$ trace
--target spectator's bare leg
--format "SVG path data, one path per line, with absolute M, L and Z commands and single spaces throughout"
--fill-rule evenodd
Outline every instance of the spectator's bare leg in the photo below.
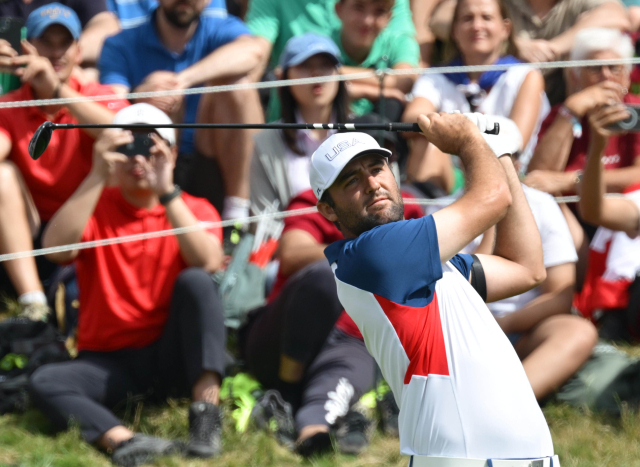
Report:
M 33 249 L 32 235 L 28 220 L 27 209 L 27 204 L 24 198 L 20 184 L 17 169 L 12 163 L 0 162 L 0 253 L 4 254 L 23 251 L 28 251 Z M 31 292 L 42 292 L 43 288 L 40 282 L 34 257 L 10 260 L 3 264 L 11 281 L 19 296 Z
M 556 315 L 545 320 L 518 341 L 516 345 L 516 349 L 521 359 L 526 373 L 537 399 L 541 399 L 557 389 L 565 382 L 587 361 L 597 341 L 597 332 L 592 323 L 582 318 L 570 315 Z
M 193 387 L 192 396 L 194 401 L 204 401 L 218 405 L 221 382 L 221 377 L 218 373 L 210 371 L 204 371 Z
M 426 138 L 420 137 L 410 139 L 410 152 L 406 170 L 407 176 L 410 181 L 415 181 L 419 182 L 430 181 L 444 190 L 448 193 L 451 191 L 454 185 L 454 177 L 453 166 L 450 155 L 442 153 L 438 148 L 428 142 Z
M 96 441 L 96 445 L 101 448 L 105 450 L 112 450 L 116 448 L 121 443 L 130 439 L 134 436 L 133 432 L 124 426 L 121 425 L 113 427 L 106 432 Z
M 205 130 L 196 132 L 195 140 L 197 149 L 202 155 L 215 158 L 219 165 L 225 184 L 225 202 L 223 218 L 235 218 L 248 215 L 249 185 L 249 176 L 253 146 L 253 136 L 256 130 Z M 203 95 L 200 102 L 198 122 L 226 123 L 264 123 L 264 118 L 257 90 L 239 90 L 239 91 L 216 93 Z M 216 82 L 209 85 L 232 84 L 228 82 L 222 83 Z M 241 80 L 236 83 L 249 81 Z

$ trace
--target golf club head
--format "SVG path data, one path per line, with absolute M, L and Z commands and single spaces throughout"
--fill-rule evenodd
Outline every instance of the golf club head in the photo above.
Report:
M 29 143 L 28 151 L 33 160 L 37 160 L 44 152 L 49 144 L 54 129 L 54 124 L 49 121 L 45 121 L 35 132 Z

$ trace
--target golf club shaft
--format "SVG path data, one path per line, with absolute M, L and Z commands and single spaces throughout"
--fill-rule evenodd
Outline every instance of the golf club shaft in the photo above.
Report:
M 198 123 L 188 124 L 184 123 L 172 124 L 57 124 L 51 124 L 52 129 L 68 129 L 81 128 L 94 129 L 107 128 L 140 129 L 170 128 L 183 129 L 189 128 L 198 129 L 289 129 L 294 130 L 315 129 L 336 130 L 359 131 L 373 130 L 415 132 L 421 132 L 417 123 L 405 123 L 392 122 L 388 123 L 269 123 L 265 124 L 207 123 Z M 489 130 L 485 133 L 494 134 L 498 134 L 499 129 L 498 123 L 492 131 Z

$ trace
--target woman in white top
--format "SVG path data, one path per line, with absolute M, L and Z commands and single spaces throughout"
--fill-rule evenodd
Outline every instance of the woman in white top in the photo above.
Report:
M 414 99 L 406 108 L 402 119 L 407 122 L 416 122 L 418 116 L 429 112 L 476 111 L 497 117 L 502 132 L 512 132 L 522 138 L 520 148 L 522 152 L 519 162 L 526 165 L 536 143 L 537 133 L 544 118 L 550 109 L 544 90 L 544 81 L 540 72 L 530 67 L 519 65 L 510 68 L 506 71 L 494 71 L 482 73 L 471 73 L 425 74 L 418 79 L 413 90 Z M 450 56 L 454 58 L 448 65 L 452 66 L 469 65 L 518 64 L 513 36 L 512 24 L 502 0 L 459 0 L 455 9 L 449 44 Z M 407 166 L 407 179 L 414 181 L 430 180 L 448 191 L 453 188 L 454 180 L 453 169 L 450 156 L 443 154 L 420 135 L 407 133 L 410 139 L 411 150 Z
M 277 201 L 279 210 L 284 210 L 291 199 L 300 193 L 311 188 L 309 180 L 309 166 L 311 155 L 327 137 L 335 131 L 315 129 L 313 130 L 265 130 L 255 135 L 255 145 L 250 178 L 251 200 L 254 211 L 259 211 Z M 282 122 L 287 123 L 345 123 L 347 118 L 347 96 L 344 82 L 333 81 L 328 83 L 300 85 L 280 88 L 279 92 L 282 109 Z M 289 39 L 280 59 L 281 79 L 296 79 L 322 76 L 337 75 L 340 62 L 340 51 L 332 40 L 327 37 L 309 33 Z

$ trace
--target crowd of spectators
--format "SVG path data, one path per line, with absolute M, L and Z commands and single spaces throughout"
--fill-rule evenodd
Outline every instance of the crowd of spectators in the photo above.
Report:
M 547 280 L 530 292 L 488 305 L 496 320 L 513 344 L 539 401 L 553 395 L 590 357 L 599 337 L 634 342 L 639 330 L 627 328 L 629 295 L 640 267 L 640 136 L 608 128 L 628 116 L 623 104 L 640 104 L 640 97 L 630 93 L 632 65 L 614 64 L 539 71 L 532 63 L 561 60 L 624 59 L 633 57 L 640 6 L 615 0 L 116 0 L 0 1 L 0 16 L 23 19 L 25 32 L 19 48 L 0 38 L 0 73 L 18 77 L 18 89 L 5 89 L 1 102 L 111 95 L 96 101 L 0 109 L 0 254 L 190 226 L 202 221 L 237 220 L 235 227 L 158 238 L 7 261 L 0 268 L 1 290 L 16 296 L 22 315 L 33 320 L 53 319 L 45 291 L 58 264 L 75 264 L 80 304 L 76 359 L 44 366 L 31 375 L 31 399 L 61 431 L 73 420 L 87 441 L 110 452 L 115 463 L 131 467 L 157 455 L 181 450 L 173 441 L 132 433 L 112 411 L 134 393 L 161 401 L 169 397 L 190 397 L 188 455 L 208 458 L 221 452 L 220 388 L 229 360 L 223 301 L 210 275 L 223 272 L 237 239 L 253 227 L 241 220 L 264 209 L 291 210 L 316 206 L 308 175 L 311 155 L 336 130 L 159 129 L 151 134 L 149 153 L 126 157 L 120 149 L 146 134 L 119 130 L 81 129 L 54 131 L 46 153 L 36 161 L 28 155 L 29 140 L 45 120 L 57 123 L 250 123 L 415 122 L 421 113 L 461 111 L 488 114 L 519 143 L 514 156 L 542 241 Z M 356 455 L 365 449 L 374 423 L 358 403 L 361 396 L 381 384 L 378 370 L 356 325 L 342 308 L 323 248 L 342 237 L 340 227 L 317 213 L 286 217 L 271 271 L 276 271 L 263 305 L 248 313 L 234 340 L 235 356 L 266 391 L 257 403 L 254 417 L 273 427 L 280 442 L 306 457 L 333 448 Z M 391 165 L 406 198 L 455 198 L 464 190 L 465 173 L 456 154 L 444 154 L 420 134 L 370 133 L 392 152 Z M 364 71 L 409 70 L 420 66 L 511 65 L 508 69 L 479 73 L 400 74 L 273 88 L 261 95 L 255 87 L 215 93 L 124 99 L 128 92 L 183 91 L 195 87 L 357 74 Z M 490 230 L 467 247 L 467 251 L 491 254 L 496 233 Z M 398 410 L 393 398 L 380 395 L 385 426 Z M 558 205 L 552 196 L 580 194 L 580 203 Z M 407 204 L 406 218 L 424 217 L 423 208 Z

